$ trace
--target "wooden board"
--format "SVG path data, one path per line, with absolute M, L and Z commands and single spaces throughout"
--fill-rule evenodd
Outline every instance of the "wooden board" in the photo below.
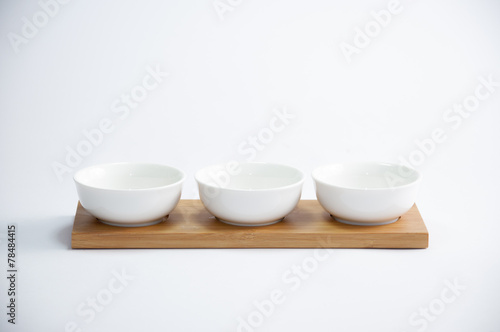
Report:
M 160 223 L 152 226 L 127 228 L 111 226 L 102 223 L 88 213 L 79 203 L 77 209 L 72 234 L 72 248 L 428 248 L 428 232 L 416 205 L 395 223 L 381 226 L 355 226 L 343 224 L 334 220 L 319 204 L 316 200 L 301 200 L 295 210 L 280 222 L 269 226 L 253 227 L 232 226 L 221 222 L 208 213 L 199 200 L 181 200 L 174 211 Z

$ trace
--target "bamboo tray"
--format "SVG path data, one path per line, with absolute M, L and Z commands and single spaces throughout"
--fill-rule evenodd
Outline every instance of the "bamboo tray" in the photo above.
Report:
M 72 248 L 78 249 L 89 248 L 232 248 L 428 248 L 428 232 L 419 211 L 415 205 L 395 223 L 381 226 L 356 226 L 343 224 L 334 220 L 319 204 L 316 200 L 301 200 L 293 212 L 287 216 L 280 222 L 272 225 L 259 227 L 245 227 L 228 225 L 219 221 L 208 212 L 199 200 L 181 200 L 173 212 L 160 223 L 152 226 L 127 228 L 111 226 L 102 223 L 89 214 L 78 202 L 72 234 Z

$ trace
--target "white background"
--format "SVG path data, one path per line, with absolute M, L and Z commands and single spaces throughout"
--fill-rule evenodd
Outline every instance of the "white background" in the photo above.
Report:
M 0 268 L 7 271 L 7 225 L 17 223 L 18 253 L 17 318 L 15 327 L 7 323 L 7 279 L 0 278 L 0 331 L 66 331 L 74 324 L 82 331 L 326 331 L 500 331 L 500 249 L 498 216 L 500 92 L 499 86 L 459 123 L 444 119 L 449 109 L 473 97 L 482 77 L 500 83 L 500 3 L 493 1 L 400 1 L 399 12 L 348 60 L 339 46 L 353 44 L 359 30 L 375 22 L 371 12 L 386 9 L 389 1 L 234 1 L 229 10 L 219 14 L 212 1 L 75 1 L 59 5 L 45 22 L 38 1 L 4 2 L 0 5 Z M 250 158 L 237 148 L 269 126 L 277 108 L 294 115 L 287 126 L 257 152 L 254 160 L 292 164 L 308 174 L 318 165 L 337 161 L 372 160 L 395 162 L 409 159 L 425 175 L 417 202 L 431 236 L 428 250 L 337 250 L 320 252 L 329 258 L 308 266 L 310 273 L 292 282 L 287 277 L 295 267 L 315 263 L 314 249 L 210 250 L 70 250 L 70 238 L 77 197 L 72 178 L 74 170 L 93 164 L 116 161 L 143 161 L 169 164 L 183 169 L 188 174 L 182 198 L 199 198 L 193 176 L 195 170 L 214 163 Z M 83 132 L 93 130 L 107 117 L 114 126 L 75 167 L 58 177 L 53 168 L 56 162 L 66 166 L 67 149 L 74 149 L 86 139 Z M 112 104 L 141 84 L 149 69 L 158 68 L 169 74 L 122 120 Z M 273 291 L 283 292 L 282 300 L 267 317 L 259 313 L 255 303 L 268 303 Z M 443 130 L 447 138 L 423 154 L 416 143 L 428 140 L 434 130 Z M 109 285 L 117 286 L 115 273 L 131 276 L 109 300 Z M 312 181 L 309 176 L 302 191 L 304 199 L 315 199 Z M 37 18 L 39 27 L 23 38 L 23 25 Z M 91 311 L 88 300 L 98 296 L 105 305 Z M 454 294 L 448 283 L 460 284 Z M 254 324 L 243 328 L 242 320 Z

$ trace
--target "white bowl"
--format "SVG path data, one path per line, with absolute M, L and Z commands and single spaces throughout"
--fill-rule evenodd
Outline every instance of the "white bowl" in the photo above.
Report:
M 261 226 L 273 224 L 281 220 L 294 209 L 300 199 L 304 175 L 301 171 L 289 166 L 269 163 L 233 163 L 210 166 L 199 171 L 194 175 L 198 184 L 201 201 L 209 212 L 222 221 L 229 224 L 241 226 Z
M 422 176 L 418 171 L 402 165 L 376 162 L 360 162 L 356 163 L 334 164 L 319 167 L 313 171 L 312 175 L 315 183 L 317 199 L 324 209 L 328 212 L 337 220 L 344 223 L 358 225 L 379 225 L 388 224 L 396 221 L 413 206 Z
M 143 163 L 113 163 L 93 166 L 80 170 L 74 175 L 74 179 L 81 204 L 90 213 L 104 223 L 117 226 L 145 226 L 154 224 L 159 222 L 174 209 L 179 200 L 185 175 L 182 171 L 172 167 L 163 165 Z

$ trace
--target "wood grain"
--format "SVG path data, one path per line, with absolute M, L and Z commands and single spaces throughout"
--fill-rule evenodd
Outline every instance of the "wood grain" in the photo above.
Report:
M 174 211 L 160 223 L 152 226 L 127 228 L 111 226 L 101 223 L 91 215 L 78 203 L 72 234 L 72 248 L 243 248 L 428 248 L 428 232 L 416 205 L 395 223 L 381 226 L 356 226 L 343 224 L 336 221 L 323 209 L 316 200 L 301 200 L 295 210 L 280 222 L 273 225 L 258 227 L 245 227 L 228 225 L 219 221 L 207 212 L 199 200 L 181 200 Z

